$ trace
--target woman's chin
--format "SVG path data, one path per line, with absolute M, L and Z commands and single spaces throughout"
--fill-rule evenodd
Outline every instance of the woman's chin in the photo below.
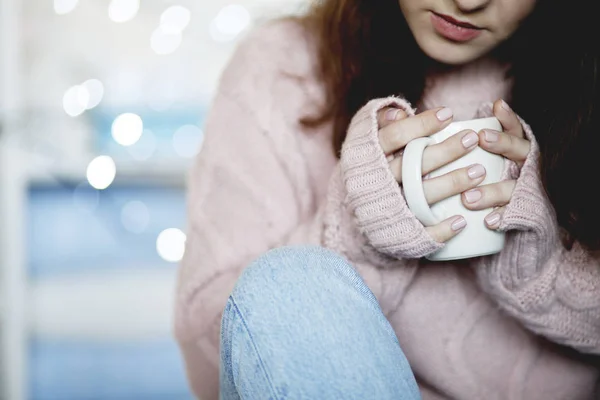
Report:
M 418 43 L 422 51 L 430 58 L 440 63 L 455 66 L 467 64 L 478 59 L 486 54 L 486 52 L 480 49 L 465 43 L 454 43 L 441 39 L 436 40 L 429 40 L 424 43 Z

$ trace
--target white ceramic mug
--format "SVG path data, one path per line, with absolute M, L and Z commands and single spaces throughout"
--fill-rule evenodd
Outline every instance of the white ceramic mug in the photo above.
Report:
M 426 226 L 436 225 L 442 221 L 455 215 L 462 215 L 467 220 L 467 225 L 462 232 L 453 238 L 439 251 L 427 257 L 431 260 L 440 261 L 469 258 L 493 254 L 500 252 L 504 245 L 504 234 L 487 228 L 483 219 L 494 209 L 472 211 L 463 206 L 460 193 L 429 206 L 426 200 L 423 187 L 422 164 L 423 152 L 427 146 L 440 143 L 457 133 L 469 129 L 477 132 L 483 129 L 502 130 L 502 126 L 495 117 L 454 122 L 441 131 L 429 137 L 418 138 L 410 142 L 403 151 L 402 182 L 405 198 L 410 209 L 419 220 Z M 458 169 L 468 167 L 474 164 L 482 164 L 486 170 L 486 176 L 481 185 L 495 183 L 501 180 L 504 168 L 504 158 L 477 147 L 463 157 L 444 166 L 428 174 L 428 178 L 436 177 Z

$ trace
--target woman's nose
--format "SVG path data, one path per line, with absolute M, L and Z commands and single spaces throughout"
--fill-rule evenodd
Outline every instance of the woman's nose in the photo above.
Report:
M 485 8 L 492 0 L 454 0 L 456 5 L 461 12 L 466 13 L 470 13 L 478 11 Z

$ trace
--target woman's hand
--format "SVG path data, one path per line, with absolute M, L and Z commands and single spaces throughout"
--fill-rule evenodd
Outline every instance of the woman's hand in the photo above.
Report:
M 530 150 L 530 143 L 525 137 L 521 123 L 510 107 L 503 100 L 499 100 L 494 103 L 493 111 L 496 117 L 500 121 L 504 132 L 485 130 L 479 132 L 479 146 L 489 152 L 501 155 L 508 159 L 513 161 L 521 168 Z M 473 210 L 477 210 L 496 207 L 495 211 L 486 216 L 485 221 L 488 228 L 493 229 L 498 229 L 506 206 L 509 202 L 516 184 L 516 180 L 508 180 L 497 183 L 486 185 L 462 193 L 462 201 L 466 208 Z
M 421 137 L 429 136 L 441 130 L 451 123 L 453 118 L 452 111 L 447 108 L 429 110 L 415 116 L 410 117 L 402 110 L 395 108 L 386 108 L 378 114 L 380 146 L 388 157 L 389 165 L 398 182 L 401 183 L 402 171 L 402 150 L 411 140 Z M 483 166 L 477 164 L 466 168 L 456 170 L 441 176 L 423 181 L 425 196 L 430 205 L 448 197 L 462 193 L 479 185 L 485 178 L 485 170 Z M 430 146 L 425 149 L 423 157 L 422 171 L 424 175 L 460 158 L 477 147 L 480 140 L 475 131 L 467 130 L 454 135 L 442 143 Z M 466 220 L 461 216 L 457 215 L 450 218 L 426 229 L 433 239 L 439 242 L 446 242 L 459 233 L 466 225 Z

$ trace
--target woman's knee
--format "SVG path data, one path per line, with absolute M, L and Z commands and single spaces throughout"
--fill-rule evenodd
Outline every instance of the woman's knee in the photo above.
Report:
M 417 390 L 408 363 L 401 350 L 393 329 L 381 311 L 375 297 L 351 265 L 342 257 L 326 249 L 315 247 L 287 247 L 270 251 L 255 261 L 241 276 L 225 311 L 222 333 L 222 347 L 223 365 L 231 366 L 227 373 L 232 376 L 235 364 L 239 370 L 244 362 L 255 361 L 260 357 L 270 362 L 259 364 L 272 366 L 269 375 L 277 382 L 293 382 L 304 390 L 314 389 L 315 393 L 323 391 L 322 380 L 331 381 L 335 392 L 340 388 L 361 388 L 370 393 L 398 393 Z M 381 379 L 373 381 L 369 376 L 374 373 Z M 394 398 L 386 394 L 378 398 Z M 339 371 L 331 376 L 327 374 L 332 371 Z M 253 364 L 249 371 L 257 371 Z M 239 350 L 242 346 L 247 346 L 247 350 Z M 230 352 L 237 345 L 238 350 Z M 347 351 L 349 345 L 353 352 Z
M 330 250 L 316 246 L 290 246 L 270 250 L 256 260 L 243 272 L 238 281 L 232 295 L 236 299 L 246 299 L 258 296 L 268 296 L 274 301 L 279 301 L 308 294 L 320 288 L 330 290 L 341 284 L 351 285 L 368 296 L 373 296 L 360 276 L 348 262 L 340 255 Z

